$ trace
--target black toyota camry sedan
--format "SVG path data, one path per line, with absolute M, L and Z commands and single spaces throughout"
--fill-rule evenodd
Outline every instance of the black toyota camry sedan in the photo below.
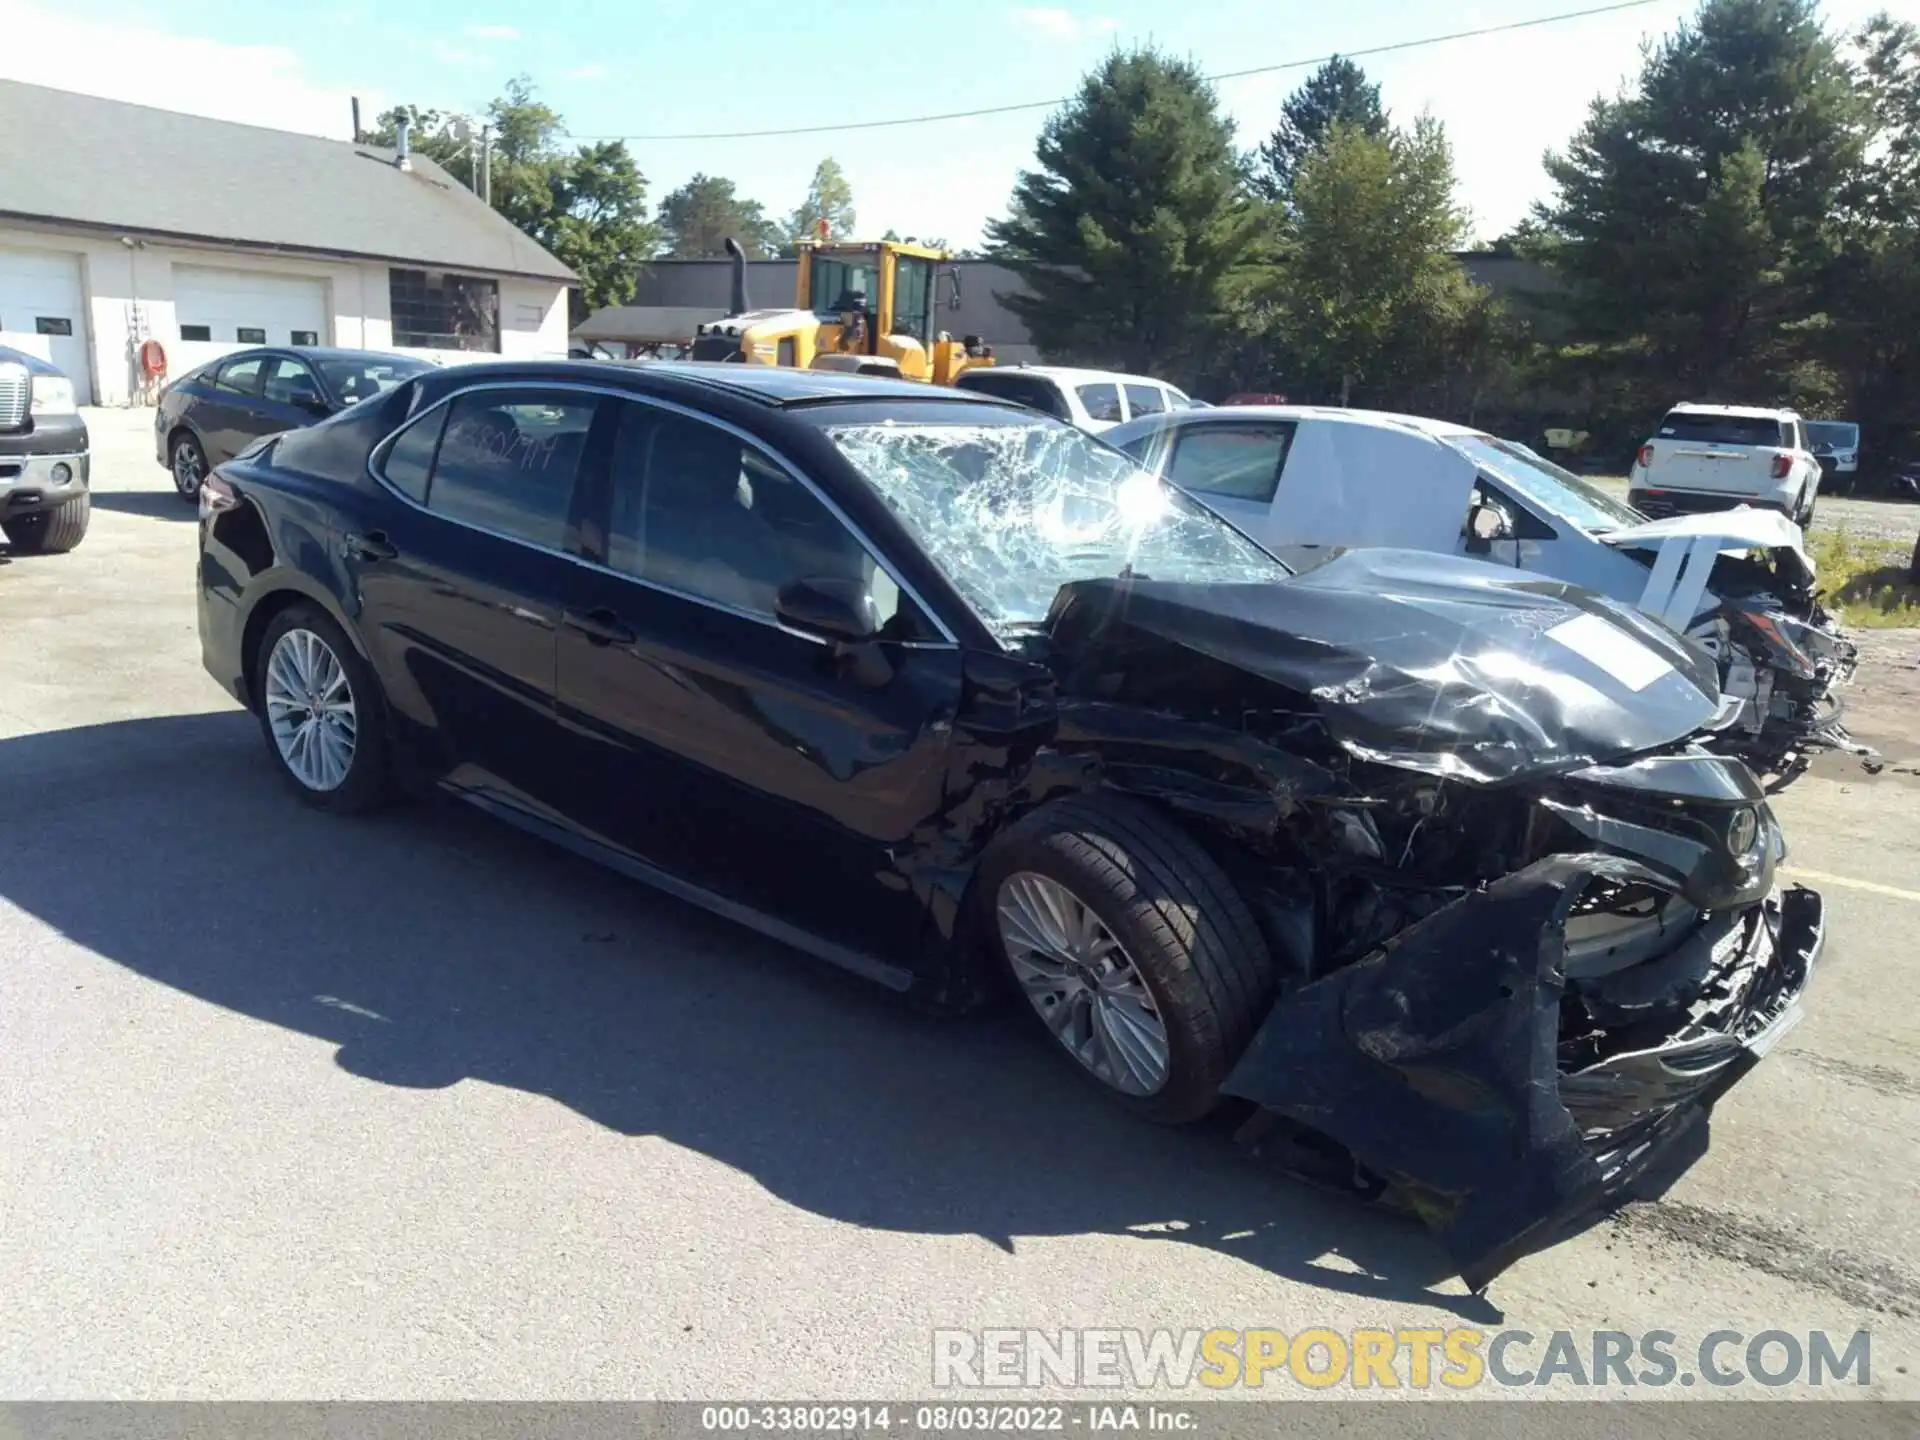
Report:
M 1209 511 L 1064 422 L 977 395 L 904 382 L 738 365 L 550 363 L 436 370 L 317 425 L 259 442 L 210 475 L 201 493 L 199 622 L 207 668 L 256 715 L 272 760 L 297 796 L 326 811 L 371 807 L 393 788 L 448 791 L 476 807 L 934 1005 L 961 1009 L 1003 990 L 1024 996 L 1071 1064 L 1141 1115 L 1171 1123 L 1236 1106 L 1244 1144 L 1296 1171 L 1417 1208 L 1475 1286 L 1629 1183 L 1796 1021 L 1822 931 L 1819 897 L 1776 884 L 1781 834 L 1750 772 L 1696 742 L 1727 717 L 1708 657 L 1635 611 L 1574 587 L 1453 557 L 1357 550 L 1297 577 Z

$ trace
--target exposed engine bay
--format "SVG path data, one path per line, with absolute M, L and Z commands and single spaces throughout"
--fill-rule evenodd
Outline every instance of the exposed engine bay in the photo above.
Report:
M 1822 935 L 1819 896 L 1775 884 L 1785 843 L 1749 768 L 1698 743 L 1719 707 L 1714 675 L 1699 652 L 1635 611 L 1574 588 L 1482 570 L 1480 604 L 1462 599 L 1459 562 L 1403 552 L 1351 552 L 1283 586 L 1204 588 L 1096 582 L 1064 589 L 1039 652 L 1059 679 L 1057 748 L 1098 757 L 1100 781 L 1182 815 L 1252 903 L 1279 972 L 1279 999 L 1224 1088 L 1260 1107 L 1241 1131 L 1249 1148 L 1315 1180 L 1412 1207 L 1436 1230 L 1475 1289 L 1562 1228 L 1605 1207 L 1793 1023 Z M 1605 613 L 1610 639 L 1544 603 L 1548 596 Z M 1437 568 L 1430 589 L 1408 573 L 1424 560 Z M 1317 608 L 1314 592 L 1334 589 L 1349 602 Z

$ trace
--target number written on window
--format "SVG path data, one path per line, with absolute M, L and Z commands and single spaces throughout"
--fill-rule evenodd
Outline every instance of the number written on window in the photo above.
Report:
M 426 491 L 428 509 L 491 531 L 553 549 L 563 548 L 572 504 L 575 477 L 598 402 L 575 395 L 485 391 L 460 397 L 452 402 Z

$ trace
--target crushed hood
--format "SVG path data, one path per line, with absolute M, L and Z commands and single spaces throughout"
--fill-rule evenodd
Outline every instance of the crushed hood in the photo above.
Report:
M 1069 688 L 1099 698 L 1118 698 L 1139 666 L 1163 673 L 1198 655 L 1295 692 L 1320 713 L 1334 739 L 1355 756 L 1428 774 L 1490 785 L 1622 758 L 1676 742 L 1708 725 L 1719 707 L 1719 685 L 1711 659 L 1682 638 L 1626 606 L 1570 585 L 1461 558 L 1409 551 L 1359 549 L 1278 584 L 1189 584 L 1135 580 L 1093 580 L 1063 586 L 1048 619 L 1050 647 Z

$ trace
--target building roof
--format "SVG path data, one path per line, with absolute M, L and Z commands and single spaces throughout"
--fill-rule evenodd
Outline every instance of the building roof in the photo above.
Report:
M 183 114 L 11 81 L 0 81 L 0 217 L 60 222 L 140 234 L 241 244 L 568 282 L 575 274 L 431 161 L 415 154 L 410 172 L 395 167 L 393 150 Z
M 590 314 L 573 333 L 573 338 L 584 341 L 625 341 L 639 343 L 690 343 L 698 325 L 725 318 L 725 307 L 651 306 L 610 306 Z

